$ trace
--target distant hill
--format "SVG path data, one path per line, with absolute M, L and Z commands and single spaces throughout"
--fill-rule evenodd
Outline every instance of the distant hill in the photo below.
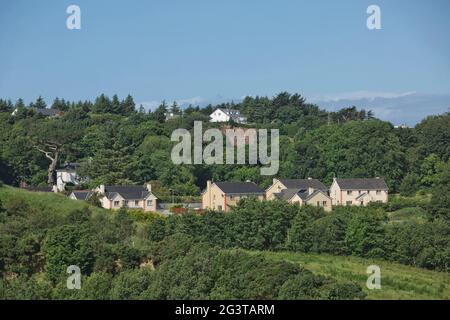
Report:
M 450 110 L 450 94 L 427 94 L 411 93 L 392 97 L 356 98 L 347 98 L 312 101 L 323 108 L 333 111 L 346 107 L 352 106 L 356 106 L 360 109 L 372 110 L 377 118 L 389 121 L 396 125 L 405 124 L 409 126 L 413 126 L 429 115 L 436 115 L 444 113 Z

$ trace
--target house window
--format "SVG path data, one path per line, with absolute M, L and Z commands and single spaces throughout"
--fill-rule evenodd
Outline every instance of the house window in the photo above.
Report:
M 323 207 L 326 207 L 327 205 L 327 201 L 323 201 L 322 203 Z
M 382 194 L 381 193 L 381 190 L 377 190 L 376 193 L 378 195 Z
M 357 192 L 360 194 L 363 192 L 360 190 Z
M 114 207 L 118 207 L 120 204 L 120 202 L 118 201 L 114 201 Z
M 347 201 L 346 204 L 348 205 L 352 205 L 352 201 Z
M 229 199 L 232 200 L 233 198 L 232 194 L 231 196 L 230 194 Z
M 317 201 L 317 207 L 321 206 L 320 205 L 320 201 Z
M 127 207 L 129 203 L 129 201 L 128 200 L 124 200 L 124 206 L 126 206 Z
M 347 195 L 352 195 L 352 191 L 347 191 Z
M 152 200 L 147 200 L 147 206 L 150 207 L 152 206 Z
M 139 206 L 139 201 L 137 200 L 135 200 L 135 206 Z
M 222 211 L 222 206 L 220 204 L 218 207 L 219 212 L 220 211 Z

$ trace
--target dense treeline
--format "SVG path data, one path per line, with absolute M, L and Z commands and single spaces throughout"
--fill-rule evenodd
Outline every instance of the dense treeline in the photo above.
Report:
M 89 209 L 72 211 L 68 214 L 43 209 L 36 210 L 20 197 L 12 197 L 3 204 L 0 216 L 0 299 L 363 299 L 365 295 L 360 286 L 354 283 L 337 281 L 332 278 L 315 275 L 309 271 L 293 263 L 269 261 L 261 255 L 250 254 L 239 250 L 227 250 L 207 242 L 199 241 L 198 236 L 192 237 L 180 230 L 164 237 L 161 242 L 149 235 L 149 230 L 154 230 L 151 220 L 160 221 L 158 217 L 140 215 L 146 222 L 134 222 L 124 210 L 111 214 L 91 213 Z M 78 265 L 82 271 L 81 290 L 68 290 L 66 286 L 67 275 L 66 270 L 69 265 Z
M 326 253 L 340 255 L 353 255 L 368 258 L 379 258 L 420 267 L 450 272 L 450 226 L 448 222 L 448 210 L 446 220 L 441 216 L 430 216 L 424 221 L 414 221 L 409 219 L 401 223 L 390 221 L 383 205 L 375 205 L 367 208 L 353 207 L 345 207 L 335 208 L 332 214 L 325 214 L 321 209 L 313 207 L 300 207 L 287 204 L 282 201 L 269 201 L 265 202 L 249 199 L 243 201 L 227 215 L 219 212 L 207 212 L 202 215 L 189 214 L 153 220 L 148 227 L 149 238 L 156 241 L 178 232 L 186 233 L 198 241 L 206 242 L 225 248 L 240 248 L 252 250 L 285 250 L 305 252 Z M 411 202 L 399 203 L 396 209 L 403 207 L 411 207 Z
M 204 121 L 204 129 L 216 125 L 208 123 L 210 113 L 217 107 L 238 109 L 250 119 L 247 127 L 280 129 L 281 136 L 280 140 L 281 164 L 278 176 L 285 178 L 304 178 L 311 176 L 330 184 L 333 176 L 344 177 L 366 177 L 383 176 L 387 181 L 392 192 L 400 191 L 408 196 L 420 190 L 430 190 L 434 188 L 442 172 L 448 165 L 450 150 L 450 115 L 433 116 L 424 120 L 414 128 L 395 128 L 389 123 L 375 119 L 372 112 L 351 107 L 335 112 L 328 112 L 305 102 L 304 98 L 297 94 L 281 93 L 273 98 L 259 97 L 248 97 L 239 103 L 231 103 L 201 108 L 192 106 L 182 110 L 174 103 L 169 106 L 165 102 L 153 111 L 147 112 L 142 108 L 136 107 L 132 97 L 128 96 L 122 100 L 115 96 L 111 99 L 103 94 L 92 102 L 70 102 L 57 98 L 50 107 L 63 111 L 62 117 L 55 119 L 46 118 L 34 110 L 47 106 L 41 97 L 26 107 L 21 99 L 14 103 L 0 99 L 0 179 L 9 184 L 18 185 L 21 181 L 33 185 L 45 185 L 51 182 L 54 171 L 49 173 L 49 168 L 68 162 L 77 162 L 81 164 L 80 173 L 89 179 L 88 188 L 102 183 L 111 184 L 140 184 L 158 179 L 161 187 L 159 191 L 163 199 L 170 195 L 169 189 L 173 190 L 177 196 L 198 195 L 207 179 L 244 181 L 249 179 L 265 187 L 271 183 L 271 177 L 261 176 L 258 166 L 224 165 L 174 165 L 170 159 L 170 152 L 174 143 L 169 140 L 174 129 L 185 128 L 191 130 L 195 120 Z M 49 142 L 57 147 L 58 155 L 52 153 L 54 161 L 47 157 L 43 149 Z M 170 111 L 175 116 L 166 121 L 166 114 Z M 13 109 L 17 109 L 16 116 L 10 116 Z

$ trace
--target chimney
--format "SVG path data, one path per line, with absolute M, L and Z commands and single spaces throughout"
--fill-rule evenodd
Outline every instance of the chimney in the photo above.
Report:
M 312 177 L 308 177 L 308 180 L 312 180 L 313 178 Z
M 208 191 L 211 187 L 211 180 L 207 180 L 207 189 Z
M 310 187 L 308 189 L 308 195 L 310 195 L 314 192 L 314 188 Z
M 376 179 L 380 179 L 380 177 L 376 177 Z
M 146 187 L 149 192 L 152 192 L 151 184 L 149 183 L 148 184 L 147 182 Z
M 98 187 L 99 193 L 104 194 L 105 194 L 105 185 L 101 185 Z
M 278 180 L 275 178 L 273 178 L 273 184 L 275 184 Z

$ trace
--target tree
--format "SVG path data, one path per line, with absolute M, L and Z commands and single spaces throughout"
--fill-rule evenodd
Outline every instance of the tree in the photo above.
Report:
M 35 102 L 36 103 L 32 103 L 31 102 L 30 107 L 33 107 L 37 109 L 43 109 L 47 107 L 47 104 L 46 104 L 44 99 L 40 96 L 39 96 Z
M 152 118 L 160 123 L 164 123 L 166 119 L 166 116 L 168 109 L 165 101 L 163 101 L 161 105 L 151 114 Z
M 433 219 L 442 218 L 450 222 L 450 196 L 449 192 L 450 188 L 450 160 L 441 166 L 437 175 L 437 180 L 432 190 L 432 197 L 429 206 L 429 210 L 433 218 Z
M 136 112 L 135 107 L 135 103 L 131 95 L 127 95 L 127 96 L 123 102 L 121 104 L 121 114 L 127 116 L 128 116 Z
M 118 97 L 116 93 L 115 95 L 113 95 L 111 103 L 111 107 L 110 112 L 116 114 L 122 114 L 121 106 L 122 108 L 121 102 L 120 102 Z
M 91 246 L 90 236 L 88 231 L 77 226 L 73 225 L 63 225 L 48 231 L 44 243 L 43 249 L 46 260 L 46 274 L 51 281 L 55 282 L 65 276 L 67 267 L 74 265 L 78 266 L 80 268 L 83 275 L 88 275 L 92 272 L 95 259 L 93 250 Z
M 417 125 L 416 129 L 418 133 L 419 145 L 420 153 L 425 156 L 433 153 L 437 155 L 441 160 L 446 161 L 450 158 L 450 144 L 447 142 L 450 141 L 450 113 L 448 113 L 438 116 L 430 116 Z
M 170 108 L 170 112 L 174 114 L 174 115 L 178 115 L 181 114 L 181 110 L 178 106 L 176 101 L 174 101 Z
M 3 112 L 11 112 L 13 110 L 13 106 L 10 100 L 6 100 L 0 99 L 0 113 Z
M 102 94 L 98 97 L 97 97 L 93 106 L 93 112 L 96 113 L 110 113 L 112 110 L 111 102 L 109 98 L 106 95 Z
M 414 174 L 408 174 L 402 181 L 401 185 L 400 185 L 399 190 L 403 196 L 411 196 L 415 194 L 419 188 L 420 186 L 420 178 L 418 175 Z
M 50 187 L 56 184 L 56 169 L 60 158 L 62 154 L 69 151 L 73 142 L 78 140 L 78 137 L 82 134 L 77 127 L 73 126 L 71 123 L 61 120 L 50 119 L 52 120 L 44 120 L 41 122 L 35 122 L 32 128 L 32 139 L 34 148 L 43 154 L 50 162 L 47 171 L 47 182 Z
M 352 216 L 349 222 L 345 238 L 345 241 L 352 254 L 365 257 L 379 258 L 383 258 L 385 254 L 383 248 L 384 230 L 382 222 L 385 220 L 385 216 L 384 212 L 373 210 L 369 212 L 361 210 L 357 210 Z

